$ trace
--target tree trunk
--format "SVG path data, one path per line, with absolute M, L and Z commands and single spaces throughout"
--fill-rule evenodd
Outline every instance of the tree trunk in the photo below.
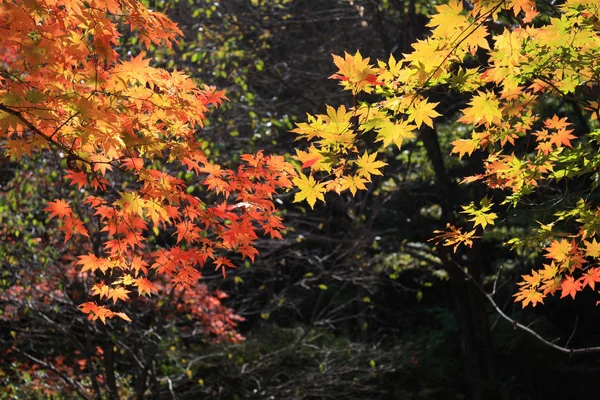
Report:
M 454 260 L 449 248 L 442 246 L 438 246 L 438 253 L 450 278 L 453 299 L 465 367 L 465 377 L 469 388 L 471 400 L 488 400 L 501 399 L 505 397 L 495 375 L 495 366 L 492 343 L 487 314 L 485 307 L 486 302 L 476 286 L 481 284 L 481 250 L 479 244 L 475 243 L 468 253 L 468 265 L 462 265 Z M 423 142 L 435 172 L 440 202 L 442 209 L 442 223 L 452 222 L 461 197 L 457 185 L 452 182 L 447 172 L 437 134 L 435 129 L 426 128 L 421 131 L 420 138 Z M 471 281 L 461 268 L 466 267 L 474 282 Z

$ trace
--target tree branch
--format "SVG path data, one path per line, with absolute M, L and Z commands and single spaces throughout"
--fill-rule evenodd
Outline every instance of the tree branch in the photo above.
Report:
M 17 349 L 17 351 L 23 355 L 30 360 L 43 367 L 55 373 L 64 381 L 75 390 L 78 395 L 82 398 L 86 400 L 90 399 L 85 393 L 85 389 L 80 383 L 75 381 L 71 378 L 67 376 L 55 367 L 52 363 L 41 360 L 27 353 Z
M 595 353 L 600 352 L 600 346 L 577 348 L 571 348 L 558 345 L 542 336 L 537 332 L 530 328 L 520 323 L 506 314 L 498 305 L 491 295 L 484 290 L 473 278 L 466 270 L 453 260 L 458 268 L 465 274 L 469 281 L 471 281 L 485 297 L 489 302 L 498 314 L 500 316 L 511 324 L 515 328 L 517 328 L 529 334 L 545 345 L 565 354 L 573 355 Z

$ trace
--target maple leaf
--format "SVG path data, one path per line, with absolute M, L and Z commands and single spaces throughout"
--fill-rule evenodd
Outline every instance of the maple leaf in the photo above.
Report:
M 582 290 L 582 283 L 578 280 L 574 280 L 573 276 L 568 276 L 562 281 L 561 288 L 561 299 L 570 295 L 574 299 L 577 293 Z
M 79 260 L 77 263 L 78 265 L 82 265 L 81 271 L 84 272 L 89 271 L 94 272 L 99 268 L 104 274 L 108 270 L 109 266 L 108 264 L 108 260 L 104 259 L 105 258 L 100 258 L 91 253 L 86 254 L 88 255 L 82 255 L 78 256 Z
M 366 150 L 363 155 L 356 160 L 356 164 L 358 168 L 357 173 L 361 176 L 365 178 L 369 182 L 371 182 L 371 175 L 383 175 L 379 169 L 387 165 L 387 163 L 380 161 L 376 161 L 377 155 L 379 153 L 375 152 L 370 154 L 368 154 Z
M 527 23 L 531 22 L 538 13 L 536 9 L 536 4 L 535 0 L 509 0 L 509 8 L 512 2 L 513 11 L 515 15 L 518 15 L 520 11 L 523 11 L 525 14 L 524 22 Z
M 121 312 L 113 312 L 113 315 L 118 317 L 128 322 L 132 322 L 132 321 L 125 313 Z
M 98 308 L 96 303 L 88 302 L 86 303 L 84 303 L 79 306 L 80 310 L 85 313 L 88 314 Z
M 586 247 L 585 254 L 588 257 L 596 258 L 600 257 L 600 243 L 596 241 L 595 237 L 591 242 L 584 240 L 584 243 Z
M 353 56 L 345 52 L 344 58 L 333 54 L 332 55 L 334 63 L 338 68 L 338 72 L 330 76 L 329 78 L 342 80 L 343 85 L 352 89 L 355 94 L 362 90 L 370 92 L 369 85 L 380 85 L 384 83 L 378 82 L 375 74 L 376 70 L 369 64 L 370 58 L 363 58 L 358 50 Z
M 545 281 L 544 282 L 539 288 L 545 296 L 549 294 L 555 294 L 557 290 L 559 290 L 561 286 L 562 281 L 560 277 L 561 276 L 556 276 L 555 278 Z
M 228 100 L 223 90 L 217 90 L 215 86 L 204 85 L 204 90 L 202 94 L 204 100 L 207 104 L 211 104 L 215 106 L 218 106 L 222 104 L 224 100 Z
M 311 167 L 317 163 L 323 157 L 319 156 L 316 156 L 306 161 L 302 164 L 301 168 L 307 168 Z
M 356 175 L 354 176 L 345 176 L 340 180 L 339 191 L 340 192 L 344 190 L 349 189 L 354 196 L 358 190 L 367 190 L 367 187 L 364 185 L 369 181 L 360 176 Z
M 143 210 L 145 205 L 145 201 L 138 194 L 134 192 L 127 192 L 121 194 L 121 198 L 113 203 L 121 208 L 127 213 L 136 215 L 143 216 Z
M 478 142 L 472 139 L 468 140 L 462 139 L 458 139 L 452 142 L 453 148 L 451 154 L 458 152 L 460 160 L 466 154 L 470 155 L 478 148 L 479 144 Z
M 378 134 L 376 140 L 383 142 L 382 146 L 386 147 L 394 143 L 400 150 L 404 139 L 411 139 L 415 137 L 414 133 L 412 131 L 416 129 L 416 126 L 410 124 L 406 121 L 402 121 L 395 123 L 387 120 L 381 124 L 378 124 L 376 130 Z
M 312 171 L 318 171 L 323 170 L 327 171 L 330 170 L 329 164 L 318 150 L 313 145 L 306 152 L 298 149 L 296 149 L 296 154 L 295 159 L 303 163 L 302 164 L 301 168 L 306 168 L 310 167 Z
M 134 272 L 134 276 L 138 276 L 141 270 L 146 275 L 148 272 L 147 266 L 149 265 L 138 256 L 134 256 L 131 261 L 130 266 L 130 267 Z
M 543 303 L 544 295 L 536 290 L 532 288 L 526 288 L 528 289 L 523 289 L 514 295 L 515 297 L 515 301 L 522 301 L 522 309 L 530 303 L 535 307 L 539 303 Z
M 433 123 L 432 119 L 441 115 L 433 109 L 440 103 L 430 103 L 425 100 L 416 100 L 408 109 L 406 113 L 408 114 L 408 121 L 414 121 L 418 129 L 424 123 L 433 129 Z
M 143 168 L 144 162 L 142 158 L 134 157 L 129 157 L 122 161 L 123 166 L 127 169 L 130 170 L 135 171 L 139 171 Z
M 467 232 L 463 232 L 462 228 L 458 228 L 448 222 L 446 226 L 447 231 L 438 230 L 434 230 L 433 233 L 437 235 L 427 241 L 433 241 L 437 244 L 443 240 L 444 241 L 443 246 L 454 246 L 453 252 L 455 252 L 460 244 L 463 244 L 471 248 L 473 244 L 473 239 L 478 238 L 478 236 L 473 235 L 477 232 L 474 230 Z
M 489 45 L 487 40 L 488 32 L 485 26 L 479 26 L 474 29 L 464 41 L 461 45 L 467 48 L 469 52 L 474 56 L 479 48 L 490 50 Z
M 600 282 L 600 268 L 596 267 L 588 269 L 585 273 L 584 273 L 580 279 L 583 287 L 589 286 L 593 289 L 595 289 L 595 284 L 596 282 Z
M 565 239 L 561 239 L 560 241 L 554 240 L 551 242 L 550 246 L 546 249 L 547 251 L 546 257 L 553 259 L 559 263 L 567 260 L 568 259 L 573 248 L 573 243 Z
M 570 133 L 574 130 L 561 129 L 550 136 L 550 143 L 556 145 L 557 147 L 561 147 L 563 145 L 568 147 L 572 147 L 570 140 L 578 138 Z
M 93 302 L 88 302 L 80 305 L 79 307 L 82 312 L 88 315 L 88 320 L 94 320 L 100 319 L 106 325 L 106 318 L 113 318 L 114 313 L 104 306 L 100 306 Z
M 215 271 L 221 269 L 224 279 L 226 276 L 226 271 L 225 267 L 233 268 L 237 268 L 234 265 L 228 258 L 224 257 L 217 257 L 214 261 L 215 267 Z
M 125 288 L 121 286 L 118 287 L 110 289 L 107 295 L 107 298 L 113 300 L 113 304 L 115 304 L 117 300 L 123 300 L 125 301 L 129 299 L 128 293 L 130 293 L 130 291 Z
M 472 202 L 469 206 L 462 206 L 463 210 L 461 213 L 465 213 L 473 217 L 468 220 L 474 222 L 474 227 L 481 225 L 483 230 L 488 225 L 494 225 L 494 220 L 497 219 L 497 214 L 490 212 L 493 203 L 490 203 L 487 198 L 483 198 L 480 203 L 481 208 L 478 210 Z
M 484 229 L 488 224 L 490 225 L 494 225 L 494 221 L 497 217 L 497 214 L 493 213 L 481 213 L 476 215 L 471 219 L 468 220 L 474 222 L 474 227 L 478 226 L 479 225 Z
M 568 122 L 566 117 L 560 119 L 557 115 L 553 115 L 553 117 L 549 118 L 544 121 L 544 126 L 549 129 L 554 129 L 556 130 L 565 129 L 572 124 Z
M 537 289 L 542 282 L 543 278 L 543 274 L 542 276 L 538 271 L 532 270 L 532 271 L 531 275 L 522 275 L 523 281 L 523 282 L 518 283 L 520 286 L 534 288 L 532 289 Z
M 553 261 L 551 264 L 544 264 L 544 268 L 541 272 L 541 276 L 543 280 L 549 280 L 553 279 L 557 276 L 558 272 L 558 268 Z
M 87 176 L 88 175 L 83 172 L 77 172 L 70 170 L 68 170 L 66 175 L 64 177 L 72 181 L 72 184 L 77 184 L 79 189 L 81 189 L 87 186 L 88 184 Z
M 48 206 L 44 210 L 51 213 L 50 214 L 49 218 L 57 217 L 62 218 L 72 215 L 72 210 L 70 206 L 66 201 L 59 199 L 56 200 L 48 203 Z
M 75 233 L 89 238 L 89 233 L 83 222 L 79 218 L 73 217 L 72 218 L 72 228 Z
M 479 92 L 469 101 L 470 107 L 462 110 L 464 116 L 458 120 L 467 123 L 471 123 L 478 125 L 484 122 L 488 125 L 499 122 L 502 118 L 502 114 L 500 110 L 500 104 L 494 93 L 490 92 Z
M 437 13 L 432 16 L 430 21 L 427 26 L 436 28 L 434 30 L 435 34 L 441 37 L 446 37 L 451 38 L 463 29 L 469 23 L 466 15 L 462 15 L 463 9 L 461 1 L 450 1 L 449 3 L 436 7 Z
M 298 177 L 294 178 L 293 183 L 301 190 L 294 196 L 294 202 L 299 202 L 305 199 L 313 209 L 317 200 L 325 201 L 324 194 L 326 191 L 324 184 L 316 181 L 311 175 L 307 176 L 301 173 L 299 173 Z
M 108 296 L 110 288 L 106 285 L 104 283 L 100 283 L 94 285 L 91 290 L 93 295 L 101 297 L 99 298 L 101 299 L 105 297 Z

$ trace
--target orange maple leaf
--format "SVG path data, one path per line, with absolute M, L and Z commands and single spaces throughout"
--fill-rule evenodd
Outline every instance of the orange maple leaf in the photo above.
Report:
M 65 201 L 61 199 L 56 200 L 48 203 L 48 206 L 44 210 L 51 213 L 49 217 L 51 219 L 55 217 L 63 218 L 72 214 L 72 210 L 69 204 Z
M 472 140 L 459 139 L 452 142 L 453 148 L 451 154 L 455 153 L 459 153 L 459 158 L 463 159 L 461 158 L 466 154 L 470 155 L 478 148 L 479 142 Z
M 600 282 L 600 268 L 596 267 L 592 268 L 591 268 L 584 273 L 581 278 L 581 282 L 583 286 L 584 287 L 589 286 L 593 289 L 595 289 L 595 284 L 596 282 Z
M 81 271 L 84 272 L 89 271 L 94 272 L 99 268 L 103 273 L 107 271 L 109 267 L 108 260 L 104 259 L 105 258 L 100 258 L 91 253 L 86 254 L 88 255 L 82 255 L 78 256 L 79 260 L 77 263 L 78 265 L 82 265 Z
M 121 286 L 118 286 L 118 287 L 110 289 L 107 295 L 107 299 L 112 299 L 114 304 L 119 300 L 123 300 L 125 301 L 129 299 L 128 293 L 130 293 L 130 291 Z
M 77 172 L 70 170 L 68 170 L 66 176 L 65 174 L 65 178 L 71 180 L 72 184 L 77 184 L 79 189 L 81 189 L 87 186 L 88 184 L 87 176 L 88 175 L 83 172 Z
M 144 295 L 145 293 L 149 295 L 150 297 L 153 292 L 158 294 L 158 288 L 150 281 L 146 278 L 138 278 L 134 284 L 138 289 L 138 292 L 140 296 Z
M 522 288 L 519 292 L 514 295 L 516 301 L 522 301 L 522 309 L 530 303 L 535 307 L 539 303 L 543 303 L 544 295 L 533 288 Z
M 550 135 L 550 142 L 558 147 L 560 147 L 563 145 L 568 147 L 572 147 L 570 140 L 578 138 L 571 134 L 574 130 L 559 129 L 555 134 Z
M 568 276 L 562 281 L 561 288 L 561 299 L 569 295 L 574 299 L 577 293 L 582 290 L 582 283 L 578 280 L 576 281 L 572 276 Z
M 223 277 L 227 276 L 226 275 L 226 271 L 225 268 L 226 266 L 230 268 L 236 268 L 234 265 L 228 258 L 224 257 L 217 257 L 214 261 L 215 267 L 215 272 L 219 269 L 223 270 L 222 271 Z

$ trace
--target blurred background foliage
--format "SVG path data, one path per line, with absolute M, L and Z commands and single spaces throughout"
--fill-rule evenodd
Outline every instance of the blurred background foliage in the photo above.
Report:
M 597 388 L 597 356 L 571 358 L 543 347 L 499 319 L 467 277 L 452 264 L 452 259 L 466 265 L 476 282 L 490 291 L 494 288 L 497 302 L 506 312 L 546 336 L 578 347 L 600 343 L 597 312 L 583 292 L 576 302 L 549 302 L 543 307 L 521 311 L 511 303 L 517 278 L 542 259 L 537 249 L 524 246 L 511 253 L 502 243 L 510 236 L 530 236 L 545 217 L 513 209 L 503 225 L 467 255 L 459 252 L 451 257 L 427 241 L 433 231 L 461 218 L 460 206 L 480 197 L 481 186 L 457 187 L 460 177 L 478 170 L 477 157 L 463 163 L 448 156 L 451 141 L 465 133 L 451 121 L 465 102 L 458 94 L 438 94 L 442 125 L 396 152 L 389 148 L 386 175 L 374 181 L 370 192 L 330 197 L 312 212 L 286 194 L 277 199 L 288 227 L 284 240 L 261 242 L 261 254 L 255 264 L 243 263 L 223 280 L 220 274 L 204 271 L 204 282 L 195 293 L 166 292 L 162 298 L 127 306 L 136 321 L 130 326 L 115 321 L 103 326 L 91 324 L 75 308 L 87 291 L 85 279 L 73 272 L 73 262 L 82 249 L 64 243 L 43 209 L 47 200 L 57 197 L 86 197 L 61 179 L 64 162 L 47 154 L 17 165 L 4 160 L 0 166 L 0 337 L 3 351 L 16 348 L 0 365 L 0 398 L 74 398 L 83 385 L 104 398 L 171 399 L 510 399 L 587 398 Z M 242 154 L 263 149 L 268 153 L 294 155 L 294 135 L 288 131 L 308 113 L 323 113 L 326 104 L 352 104 L 353 100 L 328 78 L 334 71 L 331 55 L 359 51 L 373 60 L 409 52 L 411 43 L 427 35 L 427 18 L 439 0 L 148 0 L 147 7 L 166 13 L 179 24 L 185 36 L 172 51 L 151 48 L 148 54 L 158 66 L 185 71 L 200 83 L 224 89 L 230 101 L 209 116 L 210 124 L 197 134 L 210 157 L 234 166 Z M 140 52 L 141 46 L 129 32 L 123 32 L 121 55 Z M 548 103 L 548 113 L 578 114 L 572 104 Z M 62 277 L 50 288 L 42 285 L 49 275 Z M 158 244 L 173 240 L 165 235 L 150 238 Z M 485 65 L 485 55 L 477 55 L 472 62 Z M 16 299 L 16 289 L 29 293 Z M 93 224 L 94 216 L 88 215 L 85 223 Z M 115 181 L 115 187 L 129 184 L 125 181 Z

